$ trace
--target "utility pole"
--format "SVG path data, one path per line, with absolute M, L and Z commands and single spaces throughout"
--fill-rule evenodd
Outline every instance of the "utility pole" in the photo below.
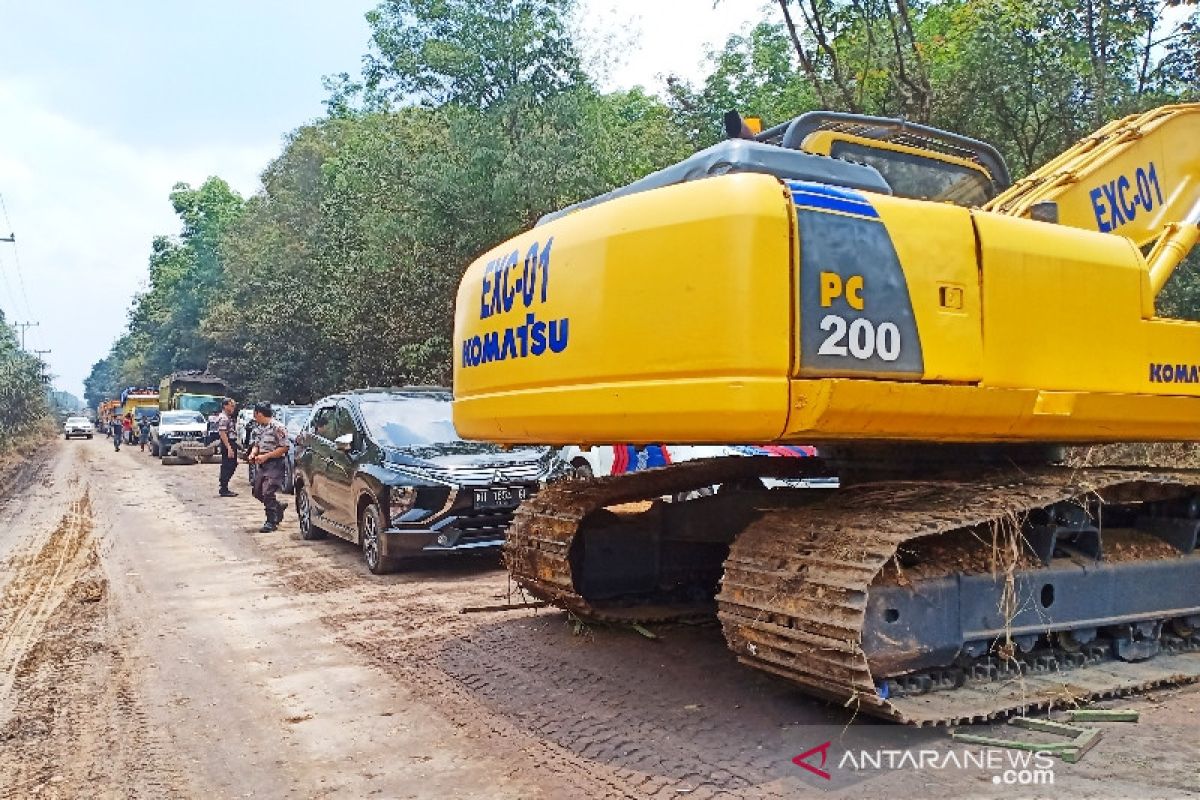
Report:
M 30 327 L 37 327 L 41 324 L 38 322 L 18 322 L 12 324 L 14 328 L 21 328 L 21 347 L 23 351 L 25 348 L 25 336 L 26 330 Z
M 37 355 L 41 366 L 41 382 L 44 384 L 49 384 L 49 376 L 47 372 L 47 364 L 45 360 L 42 356 L 52 353 L 52 349 L 36 350 L 32 351 Z

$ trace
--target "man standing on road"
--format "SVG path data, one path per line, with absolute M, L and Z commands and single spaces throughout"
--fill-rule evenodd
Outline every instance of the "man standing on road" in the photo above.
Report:
M 137 421 L 139 433 L 139 440 L 140 450 L 144 452 L 149 439 L 151 424 L 149 416 L 140 416 Z
M 290 444 L 285 426 L 273 418 L 273 408 L 269 402 L 258 402 L 254 408 L 254 420 L 260 426 L 256 441 L 251 450 L 249 462 L 257 466 L 252 494 L 264 504 L 267 520 L 259 530 L 264 533 L 275 531 L 282 520 L 287 504 L 277 501 L 276 493 L 282 488 L 286 465 L 285 460 Z
M 115 416 L 111 419 L 110 426 L 110 434 L 114 443 L 115 451 L 119 452 L 124 430 L 121 417 Z
M 221 410 L 217 420 L 217 433 L 221 455 L 221 460 L 219 476 L 219 497 L 233 497 L 238 495 L 229 489 L 229 482 L 237 470 L 237 444 L 236 437 L 235 404 L 231 398 L 226 398 L 222 401 Z

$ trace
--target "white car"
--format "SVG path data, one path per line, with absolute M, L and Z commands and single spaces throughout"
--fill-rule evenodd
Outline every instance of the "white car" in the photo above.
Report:
M 64 424 L 64 439 L 70 439 L 77 436 L 89 439 L 93 438 L 95 431 L 93 424 L 87 418 L 79 416 L 74 416 L 67 419 Z
M 208 425 L 203 415 L 198 411 L 175 410 L 162 412 L 157 425 L 151 427 L 150 436 L 150 451 L 153 456 L 165 458 L 169 456 L 172 447 L 181 442 L 193 442 L 198 446 L 203 445 L 207 433 Z
M 575 446 L 564 447 L 560 452 L 560 458 L 570 465 L 575 475 L 583 478 L 623 474 L 691 460 L 729 456 L 759 456 L 803 458 L 817 455 L 815 448 L 808 446 L 774 445 L 768 446 L 726 445 L 722 446 L 654 445 L 639 447 L 628 445 L 594 446 L 586 450 Z M 838 488 L 837 478 L 792 478 L 788 479 L 761 479 L 765 488 Z

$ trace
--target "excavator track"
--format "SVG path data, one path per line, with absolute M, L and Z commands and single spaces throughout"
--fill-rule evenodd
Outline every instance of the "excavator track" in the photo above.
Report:
M 653 469 L 616 476 L 565 482 L 546 489 L 521 504 L 507 533 L 503 556 L 512 576 L 528 592 L 582 618 L 608 622 L 669 622 L 696 615 L 696 609 L 669 603 L 641 602 L 633 605 L 617 602 L 599 604 L 585 599 L 576 584 L 574 550 L 590 516 L 607 507 L 642 502 L 706 487 L 766 477 L 787 478 L 825 475 L 828 470 L 819 459 L 756 457 L 734 457 L 693 461 L 661 469 Z
M 868 714 L 914 725 L 953 725 L 1200 680 L 1200 637 L 1188 629 L 1146 658 L 1117 659 L 1114 646 L 1100 639 L 1082 648 L 1057 648 L 1044 636 L 1039 647 L 1027 653 L 993 631 L 986 652 L 964 651 L 942 669 L 913 669 L 889 660 L 890 652 L 921 656 L 921 641 L 890 641 L 869 627 L 871 592 L 886 568 L 901 570 L 906 551 L 931 538 L 964 531 L 992 532 L 993 540 L 979 545 L 1005 548 L 1015 534 L 1024 557 L 1029 515 L 1070 504 L 1108 508 L 1135 508 L 1200 495 L 1200 472 L 1040 467 L 997 471 L 960 478 L 862 483 L 830 493 L 811 491 L 756 492 L 755 510 L 732 540 L 717 598 L 718 616 L 731 649 L 742 662 L 800 685 L 808 692 Z M 666 621 L 680 616 L 670 605 L 588 600 L 576 585 L 579 541 L 598 509 L 755 477 L 821 473 L 818 460 L 733 458 L 701 462 L 552 488 L 522 506 L 510 534 L 505 557 L 516 580 L 533 594 L 584 618 L 614 621 Z M 1156 625 L 1170 625 L 1181 613 L 1193 621 L 1200 605 L 1200 592 L 1190 589 L 1184 605 L 1167 608 Z M 1191 542 L 1170 565 L 1196 566 L 1194 526 Z M 1047 566 L 1022 564 L 1020 575 L 1038 577 Z M 1011 639 L 1032 642 L 1034 637 L 1022 628 Z M 911 591 L 919 597 L 929 583 L 918 583 Z M 946 568 L 952 582 L 960 580 L 951 565 Z M 991 576 L 1001 587 L 1006 576 Z

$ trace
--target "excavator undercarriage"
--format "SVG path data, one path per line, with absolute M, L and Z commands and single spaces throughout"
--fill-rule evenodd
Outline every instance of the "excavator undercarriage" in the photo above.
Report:
M 831 464 L 821 459 L 745 458 L 730 457 L 590 481 L 570 482 L 542 492 L 519 509 L 505 551 L 510 570 L 524 589 L 585 619 L 621 622 L 658 622 L 716 614 L 731 648 L 741 662 L 797 683 L 812 693 L 869 714 L 917 725 L 958 724 L 1200 679 L 1200 471 L 1062 467 L 1022 464 L 968 471 L 938 468 L 865 478 L 834 490 L 763 488 L 760 479 L 828 475 Z M 714 494 L 682 499 L 714 487 Z

